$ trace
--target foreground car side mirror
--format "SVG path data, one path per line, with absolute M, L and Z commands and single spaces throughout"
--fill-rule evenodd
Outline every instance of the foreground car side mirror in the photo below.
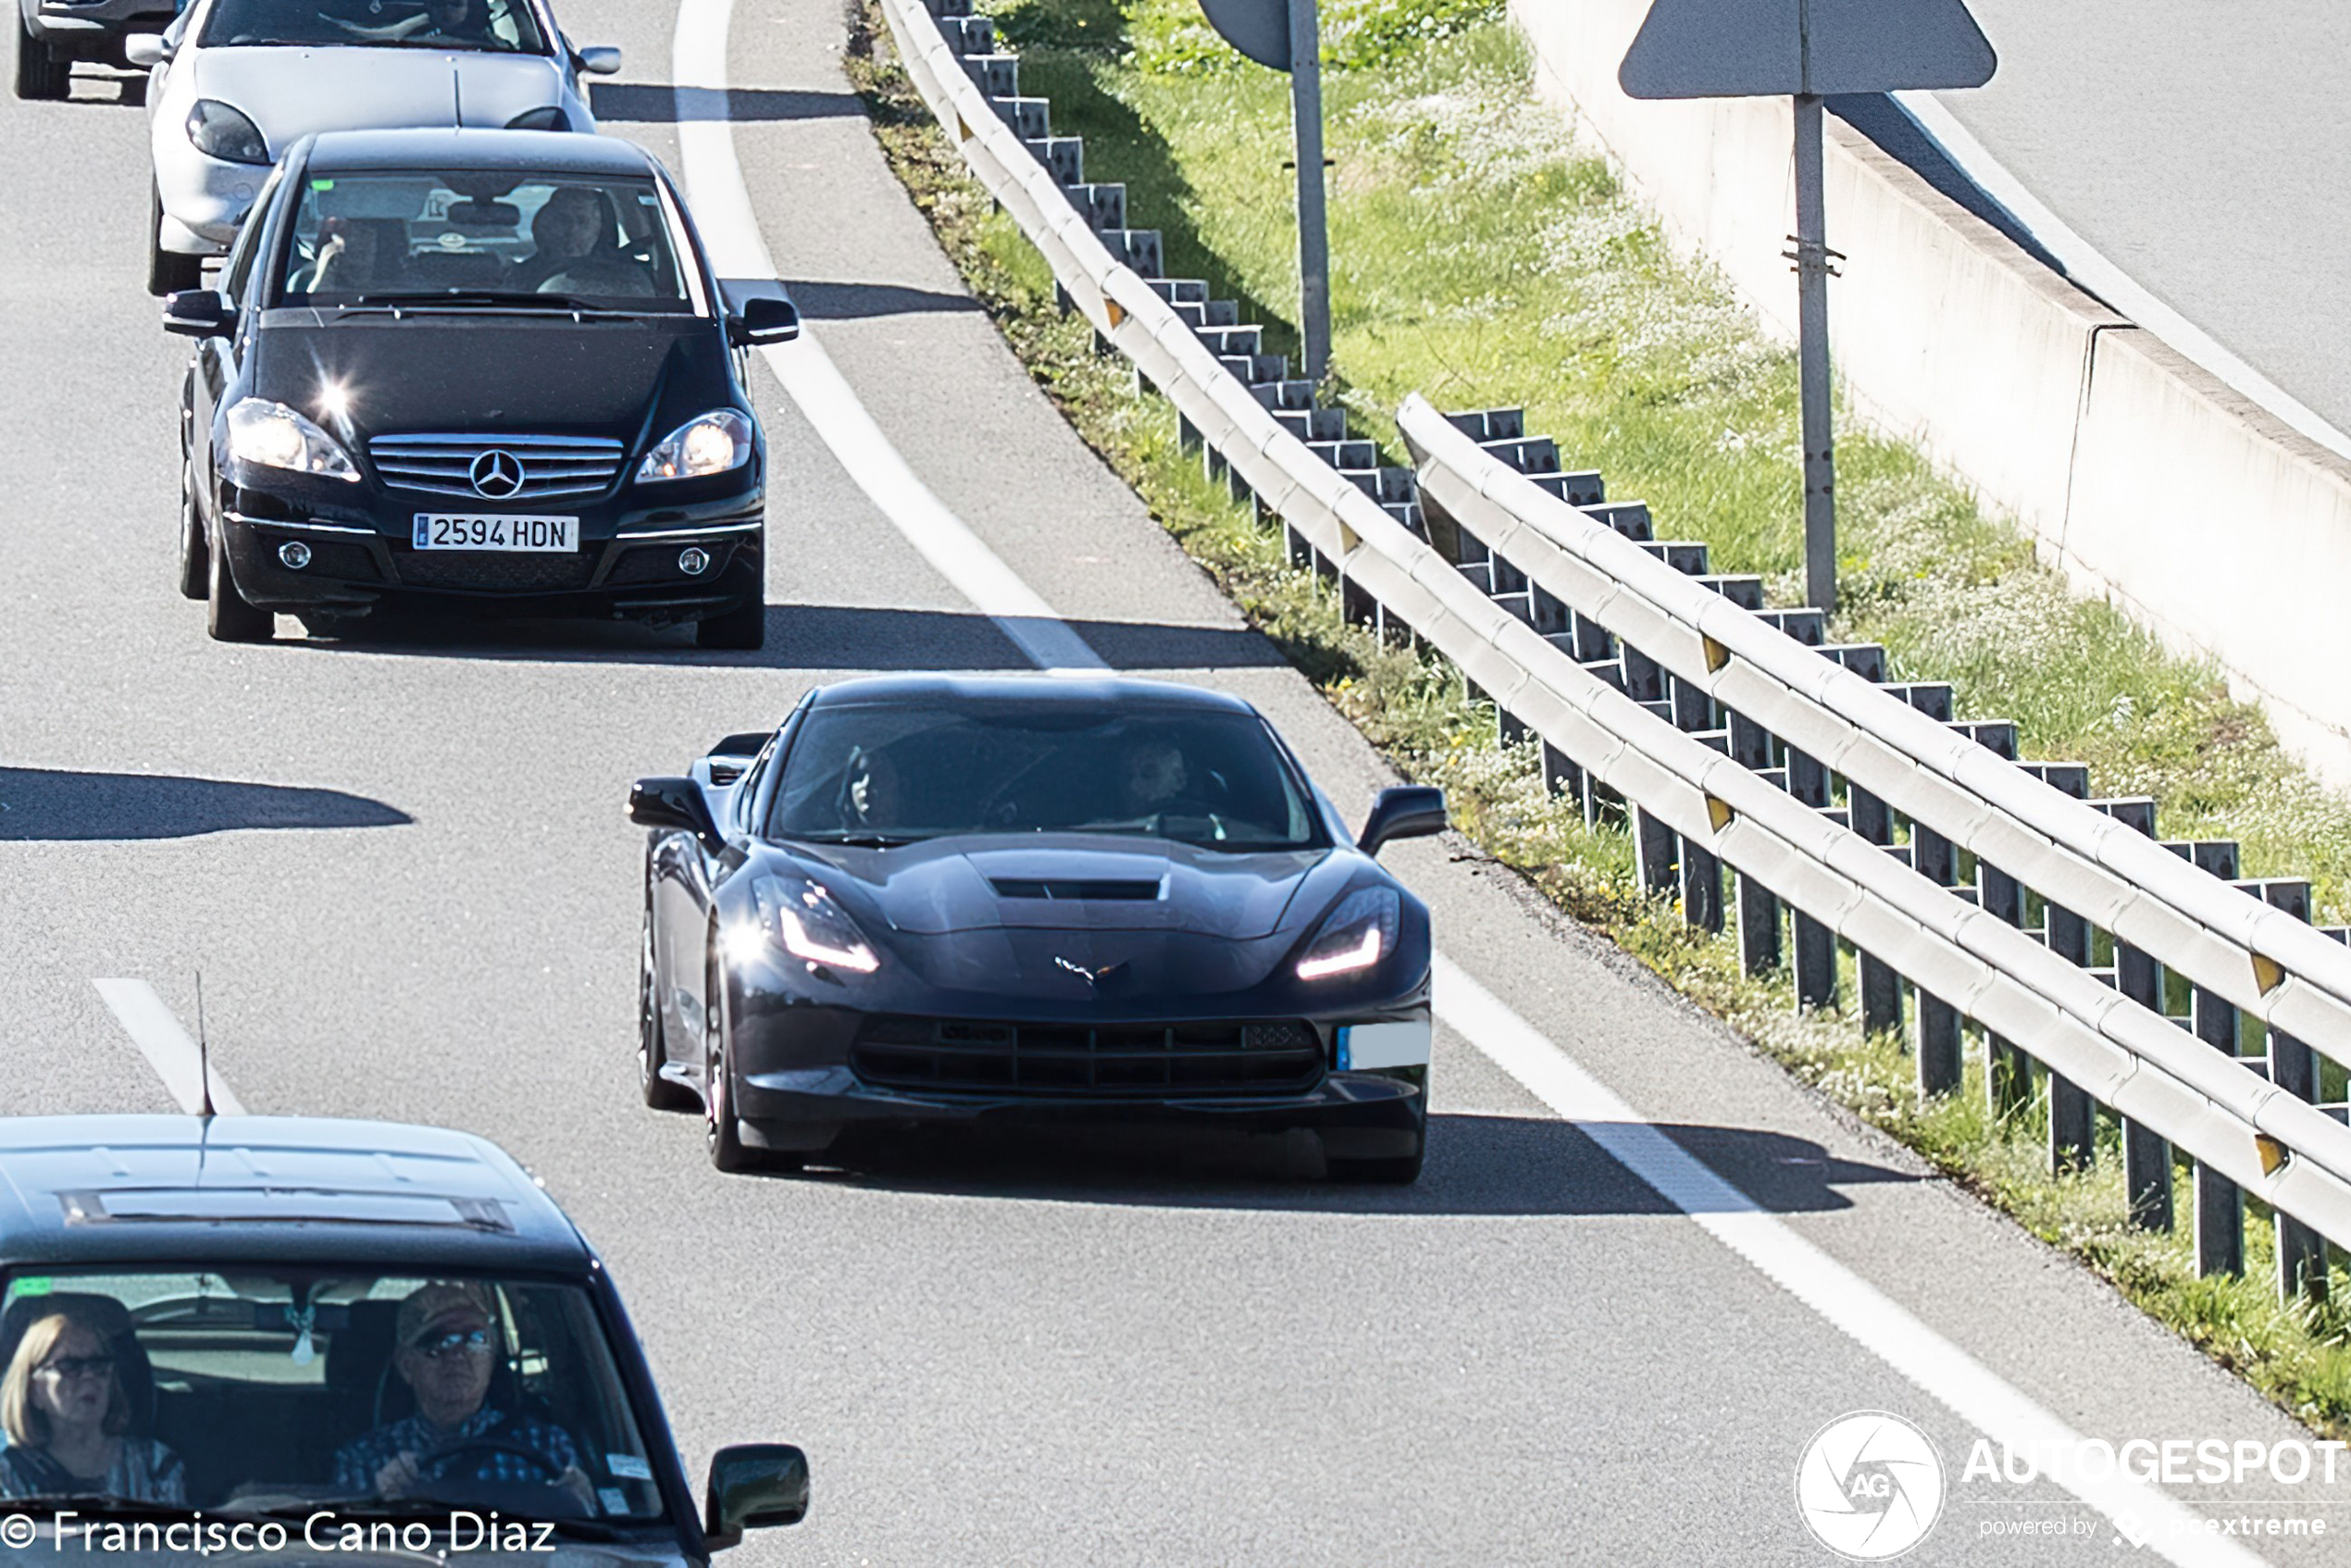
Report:
M 1429 786 L 1401 786 L 1384 790 L 1376 796 L 1360 836 L 1358 847 L 1363 853 L 1375 855 L 1386 842 L 1398 839 L 1428 836 L 1444 831 L 1449 824 L 1442 790 Z
M 739 309 L 728 317 L 728 327 L 729 342 L 737 346 L 756 346 L 785 342 L 796 339 L 800 331 L 800 319 L 795 306 L 788 300 L 772 296 L 757 296 L 743 301 Z
M 165 62 L 170 57 L 170 46 L 159 33 L 131 33 L 125 38 L 124 52 L 128 63 L 135 68 L 149 68 Z
M 745 1529 L 794 1524 L 804 1519 L 809 1506 L 810 1475 L 806 1455 L 796 1446 L 779 1444 L 753 1444 L 724 1447 L 712 1457 L 706 1490 L 704 1537 L 714 1549 L 739 1544 Z
M 689 831 L 706 845 L 715 843 L 719 836 L 700 788 L 689 778 L 665 777 L 639 779 L 632 787 L 627 809 L 629 819 L 641 827 Z
M 237 313 L 219 291 L 200 289 L 174 292 L 166 298 L 163 308 L 163 325 L 168 333 L 199 338 L 229 335 L 233 330 Z
M 591 45 L 578 49 L 575 56 L 579 70 L 591 74 L 606 76 L 616 75 L 622 69 L 622 52 L 617 46 Z

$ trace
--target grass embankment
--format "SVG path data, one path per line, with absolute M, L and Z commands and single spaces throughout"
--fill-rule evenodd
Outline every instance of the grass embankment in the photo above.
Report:
M 1325 9 L 1336 386 L 1360 429 L 1395 448 L 1388 410 L 1415 389 L 1445 407 L 1519 405 L 1573 464 L 1602 468 L 1613 495 L 1648 499 L 1665 535 L 1707 541 L 1717 570 L 1761 572 L 1792 603 L 1801 576 L 1793 356 L 1763 340 L 1718 279 L 1674 258 L 1651 220 L 1534 95 L 1524 47 L 1484 0 L 1337 0 Z M 2249 1226 L 2245 1280 L 2198 1280 L 2186 1234 L 2146 1235 L 2127 1226 L 2111 1122 L 2092 1171 L 2053 1178 L 2045 1166 L 2046 1100 L 2001 1118 L 1986 1109 L 1980 1042 L 1963 1092 L 1922 1102 L 1898 1040 L 1864 1037 L 1849 1009 L 1797 1014 L 1786 977 L 1745 977 L 1731 941 L 1689 932 L 1671 907 L 1639 896 L 1625 835 L 1586 826 L 1542 790 L 1529 749 L 1498 747 L 1492 710 L 1468 701 L 1449 668 L 1345 625 L 1327 591 L 1177 448 L 1173 410 L 1093 349 L 1083 320 L 1057 314 L 1045 264 L 967 175 L 890 58 L 886 28 L 870 9 L 860 16 L 850 65 L 888 156 L 1006 339 L 1078 429 L 1242 609 L 1409 776 L 1445 786 L 1466 834 L 1787 1066 L 2114 1282 L 2125 1294 L 2316 1427 L 2351 1435 L 2351 1277 L 2337 1270 L 2332 1307 L 2280 1306 L 2269 1283 L 2269 1226 Z M 1963 716 L 2015 718 L 2028 755 L 2088 762 L 2099 793 L 2154 795 L 2166 837 L 2237 838 L 2248 875 L 2307 875 L 2326 918 L 2341 918 L 2351 886 L 2351 807 L 2320 790 L 2208 668 L 2173 659 L 2107 606 L 2072 598 L 2021 539 L 1901 444 L 1849 431 L 1840 443 L 1840 638 L 1884 642 L 1901 678 L 1952 681 Z M 1088 178 L 1128 183 L 1131 223 L 1162 230 L 1171 273 L 1205 278 L 1286 349 L 1296 283 L 1284 80 L 1235 60 L 1188 0 L 999 0 L 999 34 L 1022 56 L 1022 92 L 1051 97 L 1055 131 L 1084 136 Z

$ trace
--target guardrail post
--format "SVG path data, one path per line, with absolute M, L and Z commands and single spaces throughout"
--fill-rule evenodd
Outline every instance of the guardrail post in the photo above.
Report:
M 1900 1034 L 1903 1023 L 1902 977 L 1891 964 L 1870 953 L 1857 949 L 1857 964 L 1862 1027 L 1865 1032 Z M 1892 845 L 1893 815 L 1885 802 L 1859 787 L 1848 785 L 1847 806 L 1850 828 L 1869 842 L 1883 846 Z
M 1744 873 L 1735 873 L 1739 937 L 1743 967 L 1749 976 L 1762 976 L 1778 969 L 1783 960 L 1779 902 L 1770 890 Z M 1770 767 L 1773 737 L 1760 726 L 1738 712 L 1724 711 L 1728 754 L 1739 766 L 1760 773 Z
M 2328 1292 L 2328 1253 L 2326 1238 L 2307 1225 L 2281 1211 L 2273 1211 L 2279 1291 L 2283 1301 L 2326 1300 Z M 2268 1067 L 2272 1084 L 2299 1100 L 2315 1103 L 2320 1098 L 2316 1052 L 2308 1044 L 2271 1027 L 2267 1035 Z M 2309 883 L 2297 880 L 2268 880 L 2245 887 L 2269 903 L 2307 923 L 2311 917 Z
M 1798 909 L 1791 909 L 1795 953 L 1795 980 L 1799 1010 L 1834 1006 L 1837 999 L 1835 934 L 1827 927 Z
M 2094 1160 L 2096 1118 L 2094 1103 L 2086 1091 L 2052 1069 L 2048 1072 L 2049 1101 L 2048 1145 L 2052 1174 L 2086 1169 Z M 2081 967 L 2090 966 L 2091 936 L 2088 921 L 2053 903 L 2045 906 L 2046 933 L 2050 951 Z
M 1917 1080 L 1922 1096 L 1953 1093 L 1963 1085 L 1963 1039 L 1960 1017 L 1956 1008 L 1921 989 L 1915 992 L 1918 1027 Z
M 1633 810 L 1639 886 L 1645 897 L 1671 896 L 1674 891 L 1676 836 L 1669 826 L 1636 803 Z
M 1693 927 L 1718 934 L 1724 929 L 1722 864 L 1718 856 L 1686 838 L 1681 843 L 1681 898 L 1686 922 Z
M 1986 1086 L 1988 1108 L 1996 1118 L 2009 1117 L 2029 1101 L 2031 1094 L 2030 1060 L 2010 1040 L 1986 1030 Z M 1978 895 L 1979 906 L 2007 924 L 2021 927 L 2023 913 L 2022 890 L 2017 879 L 1987 864 L 1978 862 Z

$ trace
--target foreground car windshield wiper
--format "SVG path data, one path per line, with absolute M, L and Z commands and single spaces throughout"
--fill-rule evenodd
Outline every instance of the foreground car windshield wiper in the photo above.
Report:
M 305 1520 L 323 1510 L 330 1511 L 339 1521 L 414 1520 L 438 1523 L 446 1527 L 452 1509 L 461 1505 L 423 1493 L 392 1498 L 333 1499 L 274 1504 L 246 1510 L 211 1509 L 212 1517 L 287 1520 Z M 546 1526 L 557 1535 L 583 1540 L 612 1541 L 626 1538 L 633 1528 L 644 1527 L 658 1521 L 633 1521 L 622 1524 L 587 1517 L 545 1518 L 503 1507 L 497 1512 L 503 1521 Z M 182 1508 L 175 1512 L 182 1516 L 190 1511 Z
M 8 1507 L 36 1513 L 45 1511 L 51 1514 L 69 1511 L 92 1516 L 180 1519 L 192 1515 L 190 1505 L 161 1503 L 103 1491 L 86 1491 L 63 1494 L 42 1494 L 10 1502 Z
M 899 847 L 920 841 L 919 836 L 848 832 L 811 832 L 782 835 L 793 840 L 826 844 L 884 849 Z

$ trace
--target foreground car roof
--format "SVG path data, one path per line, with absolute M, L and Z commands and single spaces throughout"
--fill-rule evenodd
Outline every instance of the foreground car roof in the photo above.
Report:
M 560 170 L 586 175 L 642 176 L 654 168 L 651 156 L 632 143 L 604 135 L 561 131 L 441 128 L 324 131 L 316 136 L 307 165 L 312 171 L 463 168 L 491 169 Z
M 400 1124 L 304 1118 L 122 1115 L 0 1118 L 0 1263 L 68 1264 L 142 1262 L 184 1263 L 367 1263 L 378 1265 L 535 1267 L 576 1272 L 589 1262 L 588 1249 L 561 1211 L 511 1158 L 484 1139 L 454 1131 Z
M 960 677 L 926 674 L 865 678 L 829 684 L 818 690 L 814 702 L 820 706 L 860 704 L 942 704 L 950 707 L 971 703 L 1061 702 L 1081 706 L 1178 708 L 1251 715 L 1257 710 L 1239 697 L 1175 682 L 1126 678 L 1074 678 L 1059 676 Z

